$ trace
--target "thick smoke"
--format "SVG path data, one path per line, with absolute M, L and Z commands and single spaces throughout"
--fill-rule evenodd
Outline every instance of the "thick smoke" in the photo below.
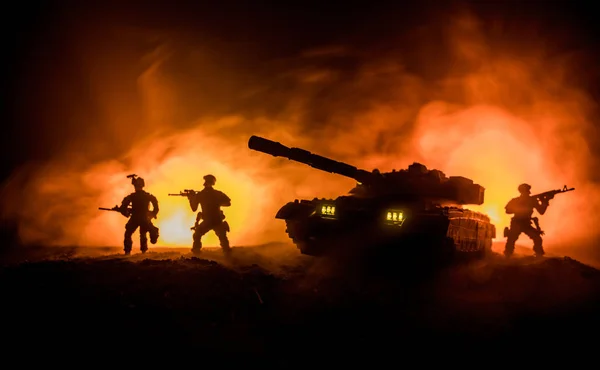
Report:
M 116 48 L 83 48 L 81 62 L 95 72 L 91 80 L 95 102 L 104 111 L 105 148 L 126 148 L 125 153 L 89 163 L 86 146 L 66 147 L 64 154 L 41 164 L 20 168 L 3 188 L 3 215 L 20 221 L 20 235 L 24 242 L 60 245 L 120 245 L 125 219 L 116 213 L 97 211 L 97 206 L 112 207 L 133 189 L 125 176 L 133 172 L 145 178 L 148 191 L 158 196 L 162 208 L 156 223 L 161 229 L 161 245 L 189 246 L 194 215 L 183 198 L 166 195 L 187 188 L 200 189 L 204 174 L 211 173 L 217 177 L 216 187 L 230 195 L 233 206 L 225 211 L 232 228 L 231 239 L 235 246 L 287 240 L 284 222 L 273 218 L 279 206 L 296 198 L 334 197 L 351 189 L 353 180 L 321 172 L 306 166 L 248 150 L 247 139 L 255 134 L 365 168 L 386 171 L 402 168 L 416 161 L 448 174 L 469 177 L 486 188 L 486 204 L 473 208 L 488 213 L 497 227 L 499 240 L 509 220 L 503 208 L 521 182 L 531 183 L 534 193 L 559 188 L 565 184 L 577 190 L 557 196 L 541 220 L 548 248 L 597 238 L 598 184 L 588 180 L 596 159 L 589 148 L 597 134 L 590 118 L 592 106 L 584 91 L 569 82 L 577 63 L 565 57 L 553 57 L 540 47 L 513 47 L 495 44 L 485 36 L 487 29 L 471 16 L 460 15 L 444 24 L 444 59 L 429 59 L 429 63 L 443 64 L 446 72 L 442 78 L 425 78 L 407 68 L 401 56 L 394 52 L 373 54 L 344 45 L 319 47 L 285 60 L 267 61 L 250 71 L 189 38 L 174 33 L 156 38 L 143 34 L 144 42 L 158 45 L 132 66 L 121 66 L 116 74 L 111 66 L 131 59 L 115 57 Z M 114 90 L 135 84 L 135 98 L 115 97 Z M 216 238 L 209 234 L 207 244 L 217 244 Z M 134 41 L 141 39 L 138 33 L 129 33 Z

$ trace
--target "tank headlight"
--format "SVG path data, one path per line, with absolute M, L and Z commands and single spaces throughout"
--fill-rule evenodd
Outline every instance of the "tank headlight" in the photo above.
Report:
M 321 208 L 320 212 L 322 215 L 329 216 L 335 216 L 335 206 L 333 205 L 322 205 Z
M 399 210 L 387 210 L 386 212 L 385 219 L 386 223 L 391 224 L 401 225 L 404 221 L 405 217 L 403 212 Z

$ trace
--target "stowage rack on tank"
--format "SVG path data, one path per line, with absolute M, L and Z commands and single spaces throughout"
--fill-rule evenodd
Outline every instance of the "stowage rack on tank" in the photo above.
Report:
M 465 253 L 481 255 L 490 250 L 492 241 L 495 236 L 495 228 L 487 215 L 465 209 L 464 205 L 483 205 L 485 189 L 468 178 L 457 176 L 447 177 L 441 170 L 429 169 L 421 163 L 413 163 L 408 168 L 389 172 L 369 171 L 297 148 L 291 148 L 279 143 L 253 135 L 247 143 L 250 149 L 305 164 L 319 170 L 340 175 L 354 180 L 357 184 L 349 192 L 334 199 L 295 200 L 284 205 L 276 214 L 276 218 L 285 220 L 288 234 L 303 254 L 320 255 L 335 247 L 337 241 L 344 240 L 342 248 L 358 248 L 384 246 L 405 250 L 413 248 L 426 249 L 426 245 L 453 253 Z

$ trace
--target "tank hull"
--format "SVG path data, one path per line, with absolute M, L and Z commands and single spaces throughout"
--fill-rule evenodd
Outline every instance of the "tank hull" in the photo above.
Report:
M 491 249 L 492 241 L 496 236 L 496 231 L 488 216 L 484 214 L 455 206 L 437 206 L 427 207 L 417 202 L 388 199 L 357 199 L 350 197 L 342 197 L 334 199 L 297 200 L 284 205 L 275 217 L 286 222 L 286 233 L 303 254 L 313 256 L 322 256 L 330 253 L 344 251 L 350 252 L 379 250 L 408 254 L 473 257 L 477 258 L 485 256 Z
M 483 256 L 490 250 L 496 231 L 487 215 L 465 209 L 465 205 L 483 205 L 485 196 L 485 188 L 471 179 L 460 176 L 448 176 L 438 169 L 429 169 L 423 164 L 415 162 L 404 169 L 381 172 L 377 169 L 369 171 L 299 148 L 286 146 L 278 142 L 257 136 L 251 136 L 248 141 L 249 149 L 303 164 L 324 172 L 336 174 L 356 181 L 356 185 L 346 195 L 331 199 L 296 200 L 285 205 L 277 213 L 276 218 L 285 220 L 287 233 L 303 254 L 317 256 L 340 251 L 359 251 L 388 250 L 402 253 L 450 256 Z

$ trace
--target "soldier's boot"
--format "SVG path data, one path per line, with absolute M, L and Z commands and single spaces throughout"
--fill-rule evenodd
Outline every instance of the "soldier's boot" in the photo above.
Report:
M 221 247 L 223 252 L 225 255 L 229 255 L 231 253 L 231 249 L 228 241 L 225 243 L 221 243 Z
M 201 251 L 202 247 L 202 243 L 200 239 L 194 239 L 192 248 L 191 252 L 195 254 L 199 254 Z
M 159 237 L 159 231 L 158 227 L 154 226 L 153 225 L 150 229 L 149 233 L 150 235 L 150 241 L 153 245 L 156 244 Z
M 125 255 L 130 255 L 132 247 L 133 242 L 131 238 L 131 235 L 127 235 L 126 233 L 124 240 L 124 251 Z
M 510 245 L 507 243 L 503 252 L 504 256 L 508 258 L 512 256 L 514 252 L 514 245 Z
M 507 243 L 503 252 L 504 256 L 507 257 L 507 258 L 512 256 L 514 252 L 514 244 L 510 243 L 512 244 Z
M 545 252 L 541 244 L 534 244 L 533 250 L 534 252 L 534 256 L 537 257 L 543 257 L 545 253 Z
M 543 241 L 541 237 L 541 235 L 534 234 L 531 238 L 533 241 L 533 246 L 534 256 L 537 257 L 542 257 L 545 253 L 542 245 Z
M 507 237 L 507 241 L 505 245 L 505 248 L 503 253 L 507 258 L 512 256 L 514 252 L 516 239 L 513 235 L 512 237 L 507 229 L 506 228 L 504 233 Z
M 147 237 L 145 233 L 140 233 L 140 249 L 142 253 L 146 253 L 148 249 L 148 242 Z
M 217 234 L 218 237 L 220 242 L 220 245 L 224 254 L 229 254 L 231 250 L 230 245 L 226 232 L 222 232 Z

